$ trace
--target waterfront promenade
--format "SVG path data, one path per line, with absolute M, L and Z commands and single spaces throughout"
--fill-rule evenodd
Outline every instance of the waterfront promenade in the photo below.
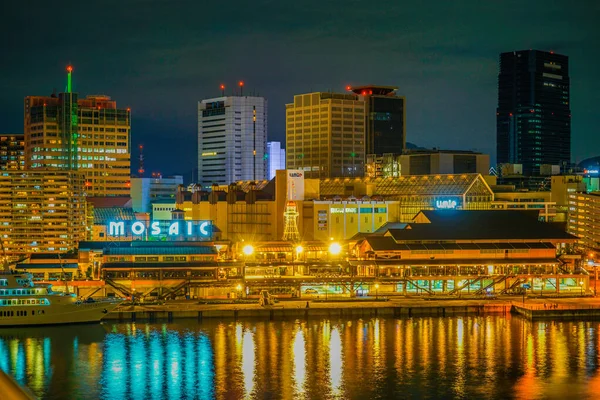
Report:
M 351 300 L 347 299 L 315 300 L 287 300 L 281 301 L 272 306 L 262 307 L 257 302 L 230 302 L 174 301 L 158 305 L 123 305 L 104 318 L 110 320 L 128 321 L 191 318 L 201 319 L 206 318 L 235 319 L 240 318 L 265 318 L 272 319 L 318 317 L 359 317 L 392 316 L 398 317 L 503 314 L 515 312 L 529 319 L 559 319 L 600 318 L 600 298 L 530 298 L 524 300 L 518 296 L 489 299 L 452 299 L 414 298 L 369 299 Z

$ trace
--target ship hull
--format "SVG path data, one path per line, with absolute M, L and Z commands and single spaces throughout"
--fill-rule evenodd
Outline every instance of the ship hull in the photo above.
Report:
M 97 302 L 93 303 L 84 303 L 58 304 L 41 307 L 0 307 L 0 327 L 34 326 L 45 325 L 77 324 L 88 323 L 99 323 L 101 319 L 118 306 L 121 302 Z

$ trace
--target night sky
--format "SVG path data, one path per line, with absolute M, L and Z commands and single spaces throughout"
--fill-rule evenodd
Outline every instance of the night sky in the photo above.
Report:
M 202 0 L 70 1 L 3 1 L 1 7 L 0 132 L 23 132 L 23 98 L 27 95 L 50 95 L 55 87 L 60 92 L 65 86 L 65 65 L 74 65 L 74 89 L 81 94 L 108 94 L 122 107 L 132 107 L 132 145 L 145 144 L 146 172 L 182 173 L 188 181 L 197 162 L 197 100 L 220 95 L 219 84 L 227 84 L 227 95 L 239 80 L 245 80 L 245 93 L 255 91 L 269 100 L 269 140 L 285 140 L 285 104 L 293 101 L 293 94 L 331 90 L 343 92 L 346 85 L 374 84 L 399 86 L 399 93 L 407 98 L 407 140 L 420 146 L 483 151 L 495 156 L 498 53 L 529 48 L 552 51 L 570 56 L 573 161 L 600 154 L 600 0 L 550 1 L 350 1 L 206 1 Z M 137 169 L 137 149 L 132 153 L 132 169 Z

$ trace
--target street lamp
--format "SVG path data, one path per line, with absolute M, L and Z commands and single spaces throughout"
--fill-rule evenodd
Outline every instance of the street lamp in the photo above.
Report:
M 376 300 L 378 300 L 378 291 L 379 285 L 378 283 L 374 283 L 376 284 L 374 285 L 376 290 Z
M 330 254 L 335 256 L 340 254 L 342 249 L 340 244 L 338 243 L 331 243 L 331 244 L 329 247 L 329 252 Z
M 583 296 L 583 287 L 584 283 L 582 279 L 579 283 L 581 288 L 581 296 Z
M 252 255 L 254 251 L 254 249 L 252 245 L 245 245 L 242 250 L 245 255 L 248 256 Z
M 326 290 L 325 289 L 326 301 L 327 301 L 328 292 L 329 288 L 329 287 L 328 283 L 326 286 L 325 284 L 325 288 Z
M 241 298 L 242 291 L 243 287 L 241 284 L 237 284 L 236 287 L 237 293 L 237 297 L 240 298 Z
M 540 296 L 543 297 L 543 291 L 545 287 L 545 281 L 546 280 L 542 279 L 541 287 Z

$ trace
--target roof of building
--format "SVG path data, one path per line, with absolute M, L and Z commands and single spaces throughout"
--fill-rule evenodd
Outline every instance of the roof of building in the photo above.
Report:
M 136 240 L 132 241 L 85 241 L 79 242 L 79 251 L 92 250 L 99 250 L 119 248 L 129 248 L 133 247 L 137 248 L 144 247 L 154 247 L 158 246 L 163 248 L 168 247 L 211 247 L 210 242 L 208 241 L 149 241 Z
M 174 197 L 159 197 L 161 198 L 157 198 L 151 201 L 152 204 L 169 204 L 175 206 L 176 200 L 176 198 Z
M 573 241 L 577 238 L 551 223 L 540 222 L 537 218 L 538 211 L 479 210 L 470 211 L 458 210 L 425 210 L 420 212 L 432 223 L 410 223 L 411 229 L 390 229 L 389 234 L 397 241 L 431 241 L 460 240 L 527 240 L 532 241 L 555 240 Z
M 105 208 L 93 208 L 94 218 L 94 225 L 106 225 L 110 221 L 114 221 L 135 220 L 136 218 L 134 211 L 130 208 L 116 207 L 109 207 Z
M 383 259 L 367 260 L 349 260 L 350 265 L 381 265 L 398 266 L 402 265 L 419 266 L 445 266 L 458 265 L 462 266 L 477 265 L 516 265 L 520 264 L 525 265 L 540 265 L 557 264 L 560 262 L 555 258 L 494 258 L 484 259 L 480 258 L 470 259 L 455 259 L 439 258 L 437 259 L 398 259 L 390 260 Z
M 213 269 L 218 268 L 214 261 L 195 261 L 193 262 L 110 262 L 102 264 L 102 269 L 125 269 L 148 268 L 158 268 L 165 269 L 163 268 L 177 269 L 199 267 L 204 267 Z M 220 263 L 219 266 L 223 266 Z
M 56 253 L 32 253 L 29 257 L 30 260 L 59 260 L 78 259 L 78 255 L 73 253 L 58 254 Z
M 132 208 L 132 199 L 127 196 L 115 196 L 113 197 L 86 197 L 86 201 L 92 204 L 94 208 L 108 208 L 115 207 Z
M 461 196 L 465 194 L 473 187 L 477 184 L 492 196 L 493 193 L 483 178 L 480 174 L 459 174 L 457 175 L 425 175 L 419 176 L 415 175 L 392 178 L 347 178 L 325 179 L 320 181 L 320 195 L 327 196 L 343 195 L 350 190 L 354 190 L 354 185 L 363 185 L 368 184 L 373 186 L 372 195 L 375 196 Z
M 430 149 L 421 148 L 417 149 L 408 149 L 403 151 L 403 155 L 420 155 L 443 154 L 452 154 L 473 155 L 482 155 L 482 153 L 469 150 L 444 150 L 436 148 Z
M 420 250 L 424 251 L 437 250 L 502 250 L 525 249 L 552 249 L 556 247 L 553 244 L 548 242 L 535 242 L 527 243 L 519 242 L 497 243 L 488 242 L 484 243 L 397 243 L 392 236 L 372 236 L 365 239 L 374 251 L 411 251 Z
M 75 263 L 62 263 L 64 264 L 56 263 L 17 263 L 15 269 L 49 269 L 53 268 L 58 269 L 77 269 L 79 264 Z
M 213 246 L 200 246 L 178 247 L 165 247 L 162 246 L 158 247 L 112 247 L 104 249 L 104 255 L 114 256 L 117 255 L 133 255 L 137 256 L 152 255 L 196 255 L 217 254 L 217 249 Z

